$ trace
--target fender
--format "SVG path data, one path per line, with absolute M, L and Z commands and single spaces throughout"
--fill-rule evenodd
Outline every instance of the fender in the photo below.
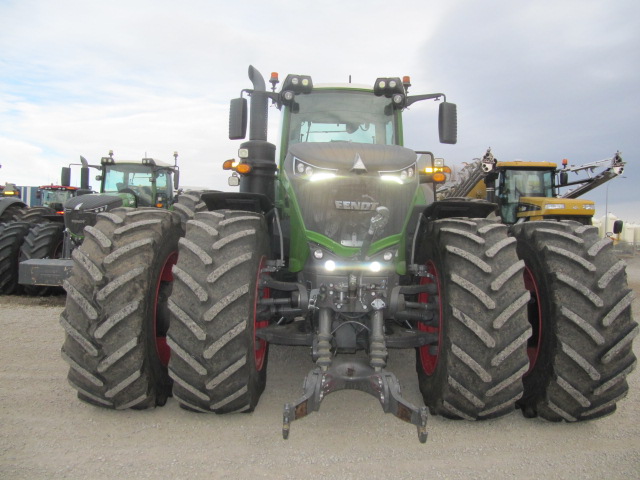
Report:
M 27 207 L 26 203 L 25 203 L 19 199 L 15 198 L 6 197 L 4 198 L 0 198 L 0 216 L 9 206 L 17 204 L 17 206 L 22 207 Z
M 259 193 L 237 192 L 207 192 L 202 194 L 201 198 L 207 206 L 209 211 L 221 209 L 238 210 L 252 211 L 258 213 L 266 214 L 272 210 L 274 206 L 270 199 L 266 195 Z

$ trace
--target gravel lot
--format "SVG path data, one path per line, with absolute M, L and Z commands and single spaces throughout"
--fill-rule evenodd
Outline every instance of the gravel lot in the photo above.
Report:
M 429 417 L 427 444 L 419 444 L 415 428 L 383 413 L 376 399 L 359 391 L 341 391 L 326 397 L 319 412 L 292 424 L 289 441 L 281 439 L 282 404 L 300 397 L 303 377 L 313 367 L 305 348 L 272 347 L 266 389 L 255 413 L 229 416 L 201 415 L 182 410 L 172 398 L 165 407 L 149 411 L 109 411 L 82 404 L 66 381 L 67 366 L 59 356 L 64 334 L 57 320 L 64 305 L 64 297 L 37 298 L 0 296 L 0 479 L 39 479 L 184 478 L 197 479 L 292 478 L 391 479 L 462 478 L 467 479 L 538 478 L 621 479 L 640 477 L 640 372 L 636 370 L 629 376 L 630 392 L 615 414 L 596 421 L 576 424 L 556 424 L 537 419 L 525 419 L 518 411 L 500 419 L 482 422 L 451 421 L 438 417 Z M 421 405 L 414 364 L 414 352 L 392 352 L 388 368 L 398 376 L 408 400 Z M 640 257 L 628 260 L 628 280 L 638 296 L 633 305 L 636 321 L 640 318 Z M 636 355 L 640 358 L 640 339 L 635 342 Z

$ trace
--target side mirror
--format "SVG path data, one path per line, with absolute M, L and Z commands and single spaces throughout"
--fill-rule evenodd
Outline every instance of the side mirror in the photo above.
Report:
M 441 143 L 449 144 L 453 144 L 457 143 L 457 107 L 455 103 L 443 102 L 439 106 L 439 138 Z
M 234 140 L 244 139 L 246 135 L 248 115 L 247 100 L 244 98 L 231 99 L 230 105 L 229 128 L 229 139 Z
M 71 171 L 70 167 L 62 167 L 61 174 L 61 185 L 64 186 L 70 186 L 71 172 Z
M 568 172 L 562 171 L 561 171 L 559 175 L 560 181 L 560 185 L 562 186 L 566 186 L 568 183 Z
M 616 234 L 616 235 L 621 233 L 623 228 L 623 221 L 621 220 L 615 220 L 613 224 L 613 233 Z
M 173 186 L 174 190 L 178 190 L 179 186 L 179 178 L 180 174 L 179 170 L 175 170 L 174 173 L 173 182 Z
M 80 170 L 80 188 L 83 189 L 89 189 L 89 167 L 87 166 L 82 166 Z

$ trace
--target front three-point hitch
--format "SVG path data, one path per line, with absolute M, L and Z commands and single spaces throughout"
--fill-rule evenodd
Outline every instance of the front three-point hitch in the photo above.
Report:
M 360 390 L 378 398 L 385 413 L 391 413 L 401 420 L 416 425 L 419 441 L 424 444 L 427 439 L 427 407 L 416 407 L 404 399 L 401 395 L 400 385 L 395 375 L 382 369 L 378 371 L 362 362 L 335 360 L 325 372 L 319 367 L 311 371 L 305 379 L 303 387 L 304 392 L 301 398 L 294 403 L 288 403 L 284 405 L 283 426 L 283 438 L 288 439 L 291 422 L 319 410 L 322 401 L 326 395 L 336 391 L 345 389 Z

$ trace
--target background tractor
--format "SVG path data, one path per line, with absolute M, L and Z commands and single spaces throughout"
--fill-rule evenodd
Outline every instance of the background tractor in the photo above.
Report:
M 586 225 L 591 225 L 595 209 L 595 202 L 576 198 L 623 174 L 625 164 L 619 151 L 611 158 L 580 165 L 569 165 L 565 158 L 560 169 L 554 162 L 508 161 L 497 161 L 489 148 L 484 156 L 466 165 L 458 174 L 456 180 L 445 185 L 439 191 L 439 198 L 464 197 L 482 199 L 497 203 L 498 207 L 496 213 L 504 223 L 513 224 L 531 220 L 573 220 Z M 569 179 L 570 173 L 587 172 L 587 177 L 574 180 Z
M 47 291 L 49 287 L 61 287 L 64 281 L 69 275 L 73 265 L 72 252 L 84 241 L 87 226 L 90 233 L 99 213 L 108 212 L 119 207 L 164 209 L 175 208 L 184 220 L 192 216 L 199 200 L 191 193 L 185 194 L 182 203 L 175 205 L 174 190 L 179 186 L 179 170 L 177 164 L 177 153 L 174 153 L 174 165 L 169 164 L 149 158 L 144 158 L 140 161 L 116 160 L 111 150 L 108 156 L 102 158 L 99 165 L 89 165 L 85 159 L 81 157 L 81 195 L 64 202 L 64 214 L 56 224 L 42 225 L 38 228 L 33 228 L 27 237 L 22 248 L 22 260 L 19 269 L 19 283 L 30 291 L 41 294 Z M 100 173 L 94 178 L 100 182 L 99 193 L 93 193 L 88 184 L 89 168 L 97 169 Z M 63 185 L 69 185 L 71 176 L 70 167 L 64 167 L 62 173 Z
M 252 86 L 231 102 L 230 139 L 244 139 L 250 111 L 249 140 L 239 145 L 239 161 L 224 162 L 239 192 L 205 192 L 200 197 L 207 207 L 187 221 L 185 232 L 175 211 L 117 208 L 98 215 L 95 225 L 85 229 L 85 240 L 73 255 L 74 270 L 65 284 L 68 299 L 60 321 L 66 333 L 61 355 L 70 364 L 68 378 L 80 399 L 97 406 L 117 409 L 162 406 L 171 394 L 188 411 L 224 413 L 253 411 L 265 386 L 270 344 L 308 347 L 313 365 L 305 380 L 301 398 L 284 406 L 283 437 L 288 438 L 291 423 L 318 409 L 324 396 L 340 389 L 360 390 L 377 397 L 384 411 L 416 426 L 420 441 L 426 441 L 427 412 L 457 419 L 491 419 L 513 411 L 517 403 L 528 416 L 539 414 L 549 419 L 584 420 L 610 413 L 627 390 L 625 377 L 636 363 L 630 345 L 638 329 L 630 314 L 631 291 L 627 288 L 624 266 L 612 260 L 610 241 L 593 241 L 594 228 L 576 223 L 530 222 L 518 231 L 488 216 L 496 210 L 495 203 L 459 198 L 435 200 L 435 187 L 445 179 L 444 168 L 431 153 L 403 148 L 402 110 L 420 101 L 439 100 L 439 138 L 442 143 L 456 143 L 456 107 L 441 93 L 409 96 L 410 78 L 382 77 L 371 86 L 314 85 L 310 76 L 288 75 L 277 92 L 278 75 L 270 76 L 271 92 L 257 69 L 248 67 Z M 385 367 L 393 349 L 415 349 L 418 380 L 425 406 L 415 406 L 402 397 L 398 379 Z M 279 156 L 267 139 L 267 113 L 270 102 L 283 113 Z M 549 312 L 533 308 L 531 302 L 560 290 L 566 298 L 554 300 Z M 558 256 L 574 262 L 571 278 L 554 269 Z
M 0 185 L 0 225 L 4 223 L 17 220 L 24 212 L 24 209 L 28 206 L 20 198 L 20 193 L 15 184 L 7 183 L 4 185 Z
M 75 187 L 60 185 L 45 185 L 38 188 L 37 195 L 41 202 L 40 206 L 29 207 L 18 199 L 14 199 L 7 210 L 11 215 L 11 220 L 0 225 L 0 269 L 3 273 L 0 279 L 0 292 L 5 294 L 16 293 L 43 294 L 48 292 L 48 289 L 35 289 L 30 286 L 21 286 L 18 282 L 20 261 L 29 258 L 57 258 L 62 250 L 62 239 L 63 225 L 62 221 L 63 205 L 68 199 L 75 197 L 79 190 Z

